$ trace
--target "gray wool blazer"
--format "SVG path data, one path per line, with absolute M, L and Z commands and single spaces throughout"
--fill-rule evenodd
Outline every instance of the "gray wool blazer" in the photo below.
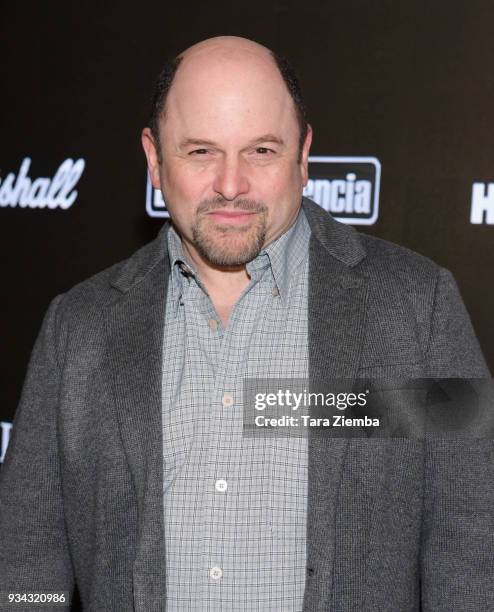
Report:
M 164 227 L 156 239 L 130 257 L 56 297 L 51 303 L 34 347 L 0 478 L 0 591 L 31 592 L 71 591 L 77 583 L 84 611 L 164 611 L 166 596 L 162 480 L 161 385 L 163 345 L 162 334 L 169 268 Z M 475 612 L 494 610 L 493 440 L 451 441 L 395 439 L 330 438 L 309 433 L 309 474 L 306 587 L 303 611 Z M 426 258 L 336 222 L 321 208 L 305 198 L 302 203 L 311 227 L 308 307 L 310 381 L 316 386 L 335 378 L 408 376 L 482 377 L 490 376 L 452 275 Z

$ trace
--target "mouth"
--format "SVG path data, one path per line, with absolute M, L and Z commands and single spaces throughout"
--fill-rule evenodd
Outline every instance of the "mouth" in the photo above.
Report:
M 256 212 L 236 211 L 225 211 L 220 210 L 216 211 L 213 211 L 207 214 L 211 217 L 216 221 L 223 223 L 232 224 L 240 224 L 250 220 L 253 216 L 257 214 Z

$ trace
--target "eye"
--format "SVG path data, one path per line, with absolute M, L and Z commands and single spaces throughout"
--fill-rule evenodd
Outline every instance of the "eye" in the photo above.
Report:
M 209 151 L 206 149 L 196 149 L 198 150 L 194 150 L 190 152 L 189 151 L 189 155 L 197 155 L 195 154 L 202 155 L 207 154 Z
M 267 155 L 271 153 L 274 153 L 274 151 L 265 147 L 257 147 L 256 149 L 256 153 L 263 155 Z

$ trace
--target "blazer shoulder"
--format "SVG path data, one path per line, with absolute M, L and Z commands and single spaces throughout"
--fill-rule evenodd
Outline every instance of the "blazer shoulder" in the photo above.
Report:
M 363 273 L 370 278 L 383 281 L 387 279 L 399 282 L 400 286 L 405 285 L 421 287 L 425 285 L 435 285 L 441 274 L 447 271 L 431 259 L 408 248 L 377 237 L 360 233 L 359 235 L 366 252 L 366 257 L 361 263 Z
M 358 231 L 355 227 L 340 222 L 335 219 L 325 210 L 309 199 L 303 198 L 303 208 L 308 220 L 315 242 L 320 244 L 333 257 L 345 265 L 359 270 L 368 277 L 396 276 L 405 279 L 415 279 L 430 280 L 436 278 L 440 267 L 428 258 L 418 254 L 407 248 L 379 238 Z
M 438 345 L 442 346 L 440 358 L 444 361 L 457 353 L 448 334 L 444 330 L 452 326 L 452 321 L 458 320 L 461 328 L 467 320 L 464 306 L 451 273 L 430 259 L 409 249 L 375 237 L 359 234 L 368 255 L 360 262 L 360 272 L 368 281 L 367 320 L 367 348 L 362 359 L 366 367 L 385 364 L 392 368 L 421 364 L 425 372 L 457 372 L 457 368 L 450 367 L 434 369 L 441 359 L 432 357 L 431 347 Z

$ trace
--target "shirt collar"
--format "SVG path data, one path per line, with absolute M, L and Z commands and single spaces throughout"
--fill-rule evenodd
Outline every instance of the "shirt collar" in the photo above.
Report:
M 305 259 L 308 253 L 308 247 L 311 231 L 304 211 L 301 206 L 295 221 L 287 231 L 262 250 L 259 255 L 246 265 L 246 270 L 252 278 L 260 277 L 266 270 L 270 268 L 274 284 L 273 289 L 277 291 L 283 305 L 288 305 L 290 281 L 296 269 Z M 192 265 L 186 258 L 184 254 L 180 237 L 170 222 L 167 240 L 169 258 L 171 269 L 171 296 L 174 313 L 177 314 L 185 282 L 191 282 L 193 278 L 201 286 L 200 281 Z
M 286 232 L 279 237 L 262 250 L 258 257 L 264 254 L 268 256 L 274 281 L 283 305 L 287 306 L 289 299 L 289 295 L 290 283 L 295 271 L 301 263 L 305 260 L 308 253 L 308 246 L 311 233 L 310 227 L 303 209 L 301 206 L 295 221 Z M 256 258 L 245 266 L 249 272 L 249 265 L 256 263 Z

